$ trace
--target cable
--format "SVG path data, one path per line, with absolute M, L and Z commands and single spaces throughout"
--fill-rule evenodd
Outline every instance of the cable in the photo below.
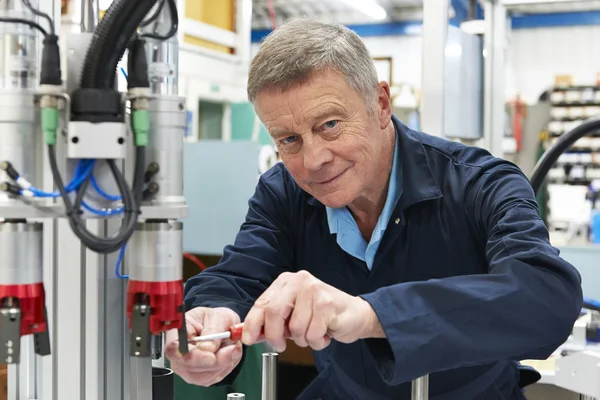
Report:
M 97 193 L 102 197 L 108 200 L 113 201 L 117 201 L 121 200 L 121 196 L 111 195 L 108 194 L 101 189 L 98 184 L 94 176 L 92 174 L 91 181 L 92 186 Z
M 189 253 L 185 253 L 185 251 L 182 256 L 198 266 L 201 271 L 203 271 L 208 268 L 206 266 L 200 259 L 199 259 L 195 256 Z
M 47 37 L 48 35 L 47 31 L 40 25 L 33 21 L 25 19 L 19 18 L 12 18 L 0 17 L 0 22 L 13 23 L 25 24 L 34 29 L 36 29 L 43 34 L 44 37 Z
M 29 0 L 22 0 L 22 3 L 35 15 L 43 18 L 47 20 L 49 25 L 50 31 L 50 32 L 53 36 L 55 33 L 55 26 L 54 22 L 51 17 L 47 14 L 36 9 L 32 6 Z
M 143 21 L 138 25 L 141 27 L 145 27 L 156 20 L 159 16 L 164 6 L 165 0 L 160 0 L 160 2 L 157 7 L 154 13 L 147 19 Z
M 0 163 L 0 170 L 4 170 L 10 178 L 16 182 L 18 186 L 15 188 L 9 184 L 4 186 L 4 190 L 12 193 L 17 196 L 47 198 L 49 197 L 54 198 L 62 197 L 59 191 L 50 192 L 45 192 L 35 187 L 28 181 L 19 175 L 10 162 L 4 161 Z M 79 189 L 84 180 L 91 174 L 91 181 L 96 191 L 104 198 L 111 201 L 119 201 L 120 197 L 106 194 L 98 185 L 92 173 L 95 164 L 95 160 L 80 160 L 77 165 L 72 181 L 65 187 L 66 192 L 70 193 Z M 82 200 L 82 206 L 90 212 L 96 215 L 105 216 L 113 216 L 121 213 L 125 210 L 122 208 L 95 209 Z
M 536 194 L 540 189 L 548 173 L 560 156 L 574 145 L 577 140 L 589 134 L 594 133 L 600 130 L 600 118 L 596 117 L 585 121 L 567 133 L 561 135 L 554 145 L 547 150 L 538 161 L 534 169 L 530 179 L 531 186 Z
M 136 204 L 140 204 L 140 202 L 136 202 L 127 187 L 127 182 L 121 177 L 115 176 L 118 185 L 122 190 L 125 185 L 127 195 L 123 199 L 124 207 L 123 211 L 125 215 L 123 221 L 120 231 L 111 237 L 99 237 L 89 232 L 84 221 L 81 217 L 81 207 L 85 207 L 83 203 L 83 194 L 87 188 L 91 178 L 91 174 L 84 179 L 77 193 L 74 205 L 68 195 L 58 168 L 54 145 L 48 145 L 48 152 L 50 164 L 55 183 L 62 197 L 71 228 L 78 238 L 91 250 L 100 253 L 110 253 L 116 251 L 124 245 L 134 232 L 137 219 L 138 212 Z M 109 160 L 109 166 L 114 175 L 116 167 L 113 160 Z M 136 198 L 142 196 L 136 193 Z M 140 192 L 139 186 L 136 191 Z
M 121 274 L 121 268 L 122 262 L 124 258 L 125 248 L 126 250 L 126 245 L 124 245 L 120 249 L 115 268 L 115 274 L 117 278 L 122 279 L 128 279 L 130 275 L 125 275 Z
M 96 29 L 94 36 L 86 54 L 81 81 L 81 88 L 110 89 L 114 88 L 117 66 L 139 25 L 155 4 L 157 0 L 115 0 L 109 7 Z
M 165 35 L 161 35 L 154 33 L 143 33 L 139 36 L 142 38 L 146 38 L 158 40 L 165 41 L 173 37 L 177 33 L 178 29 L 179 21 L 176 0 L 161 0 L 164 2 L 168 2 L 169 7 L 169 11 L 171 22 L 171 26 L 169 31 Z

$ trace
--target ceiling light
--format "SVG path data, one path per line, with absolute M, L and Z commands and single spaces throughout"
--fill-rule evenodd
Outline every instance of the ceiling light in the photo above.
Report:
M 380 6 L 376 0 L 338 0 L 345 3 L 373 19 L 378 20 L 384 20 L 387 16 L 386 12 L 384 8 Z

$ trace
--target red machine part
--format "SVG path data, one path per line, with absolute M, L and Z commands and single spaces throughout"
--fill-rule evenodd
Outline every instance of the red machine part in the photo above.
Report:
M 183 305 L 183 281 L 159 282 L 148 282 L 134 281 L 130 280 L 128 284 L 127 301 L 127 313 L 131 329 L 132 311 L 139 294 L 148 295 L 148 304 L 151 310 L 149 326 L 151 334 L 157 335 L 167 330 L 174 329 L 179 329 L 182 325 L 184 319 L 184 315 L 181 309 Z
M 18 299 L 18 306 L 21 312 L 21 326 L 20 328 L 21 336 L 47 331 L 47 325 L 45 309 L 45 292 L 43 283 L 36 283 L 34 284 L 10 285 L 0 285 L 0 299 L 4 299 L 8 297 Z

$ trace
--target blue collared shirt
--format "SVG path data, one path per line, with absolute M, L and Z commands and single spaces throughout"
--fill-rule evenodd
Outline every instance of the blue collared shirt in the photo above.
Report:
M 387 198 L 384 207 L 375 227 L 369 243 L 363 237 L 356 222 L 347 207 L 335 209 L 327 207 L 326 209 L 330 233 L 337 234 L 336 239 L 339 246 L 347 253 L 365 262 L 371 271 L 373 264 L 380 243 L 395 207 L 402 193 L 402 181 L 401 164 L 399 158 L 399 149 L 398 138 L 396 137 L 393 161 L 388 190 Z

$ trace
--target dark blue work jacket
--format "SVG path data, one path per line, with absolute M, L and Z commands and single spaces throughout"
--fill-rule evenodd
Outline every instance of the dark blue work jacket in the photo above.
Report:
M 278 164 L 262 176 L 250 201 L 247 216 L 233 245 L 227 247 L 219 264 L 190 279 L 186 286 L 186 306 L 230 307 L 244 318 L 258 296 L 284 271 L 307 270 L 319 279 L 352 295 L 360 295 L 372 305 L 388 338 L 363 340 L 350 344 L 335 343 L 314 355 L 319 374 L 300 399 L 345 399 L 374 400 L 410 398 L 410 381 L 422 375 L 430 374 L 430 398 L 434 400 L 480 400 L 522 399 L 518 360 L 546 358 L 567 339 L 582 306 L 581 280 L 578 273 L 550 244 L 547 230 L 539 215 L 533 191 L 527 179 L 515 165 L 493 157 L 486 151 L 413 131 L 394 119 L 398 136 L 403 177 L 403 193 L 393 213 L 370 271 L 365 264 L 342 250 L 329 230 L 325 207 L 299 187 L 282 164 Z

